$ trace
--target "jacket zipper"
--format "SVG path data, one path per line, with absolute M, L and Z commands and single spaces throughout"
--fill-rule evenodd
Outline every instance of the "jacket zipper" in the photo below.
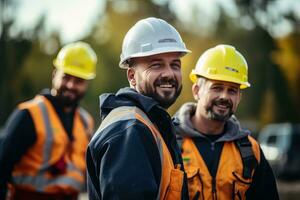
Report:
M 212 180 L 212 192 L 213 200 L 217 200 L 217 194 L 216 191 L 217 193 L 216 188 L 216 181 L 214 177 Z
M 209 143 L 211 144 L 211 150 L 214 151 L 215 149 L 215 142 L 213 142 Z

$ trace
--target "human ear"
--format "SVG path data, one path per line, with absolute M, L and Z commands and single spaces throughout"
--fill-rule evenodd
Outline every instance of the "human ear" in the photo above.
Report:
M 242 98 L 242 92 L 240 90 L 239 94 L 239 98 L 238 103 L 239 104 Z
M 131 67 L 127 69 L 127 77 L 128 81 L 130 84 L 130 86 L 135 86 L 136 84 L 135 73 L 135 69 Z
M 195 82 L 192 87 L 192 92 L 193 96 L 196 101 L 199 99 L 198 93 L 200 88 Z

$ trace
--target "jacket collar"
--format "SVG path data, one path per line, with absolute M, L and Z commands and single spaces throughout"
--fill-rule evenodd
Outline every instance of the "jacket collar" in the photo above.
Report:
M 150 97 L 143 95 L 139 93 L 135 90 L 133 88 L 125 87 L 126 88 L 122 88 L 115 94 L 111 93 L 107 93 L 100 95 L 99 100 L 100 98 L 100 115 L 102 119 L 113 109 L 122 106 L 136 106 L 143 110 L 145 113 L 149 113 L 154 107 L 158 107 L 162 109 L 159 105 L 157 101 Z

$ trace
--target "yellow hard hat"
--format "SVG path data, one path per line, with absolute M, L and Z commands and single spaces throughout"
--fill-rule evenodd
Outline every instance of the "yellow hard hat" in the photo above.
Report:
M 64 73 L 77 77 L 87 80 L 89 80 L 95 78 L 96 74 L 96 69 L 97 57 L 94 51 L 90 46 L 89 44 L 82 42 L 74 42 L 76 43 L 72 43 L 68 44 L 61 49 L 58 54 L 56 58 L 53 62 L 54 66 L 58 69 L 62 70 Z
M 209 79 L 216 80 L 231 82 L 239 84 L 241 89 L 246 89 L 244 88 L 250 87 L 250 83 L 248 81 L 248 67 L 245 59 L 233 46 L 227 45 L 220 45 L 209 49 L 202 54 L 198 60 L 195 69 L 193 69 L 190 75 L 190 80 L 195 83 L 197 79 L 197 76 L 201 76 Z

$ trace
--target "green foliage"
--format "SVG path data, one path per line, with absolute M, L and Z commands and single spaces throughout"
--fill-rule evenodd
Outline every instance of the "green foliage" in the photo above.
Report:
M 252 29 L 244 29 L 236 24 L 237 19 L 228 16 L 222 11 L 213 33 L 207 37 L 203 37 L 200 29 L 197 33 L 197 27 L 191 27 L 183 26 L 169 7 L 170 1 L 159 4 L 155 1 L 145 0 L 124 0 L 120 1 L 107 1 L 105 12 L 101 14 L 91 33 L 82 40 L 91 44 L 98 56 L 97 77 L 91 81 L 89 89 L 82 103 L 92 114 L 98 123 L 99 102 L 98 95 L 107 92 L 115 92 L 120 88 L 128 85 L 125 71 L 120 69 L 118 65 L 123 37 L 130 27 L 139 19 L 152 16 L 162 18 L 168 21 L 178 29 L 187 46 L 193 53 L 183 57 L 183 88 L 181 96 L 169 110 L 172 115 L 182 103 L 193 100 L 191 89 L 192 84 L 189 80 L 189 73 L 194 67 L 199 56 L 207 49 L 221 43 L 232 44 L 245 56 L 249 66 L 249 80 L 252 85 L 250 89 L 243 91 L 243 97 L 238 112 L 238 118 L 258 121 L 262 124 L 273 121 L 295 121 L 300 118 L 300 113 L 295 111 L 298 106 L 299 94 L 299 45 L 295 47 L 294 43 L 299 44 L 299 37 L 284 41 L 274 39 L 262 26 L 256 26 Z M 1 108 L 0 124 L 4 123 L 7 117 L 16 105 L 20 102 L 31 98 L 42 89 L 51 86 L 52 61 L 59 49 L 60 39 L 57 32 L 41 40 L 38 36 L 43 33 L 45 16 L 44 15 L 37 27 L 33 30 L 32 37 L 27 39 L 22 35 L 12 38 L 8 34 L 13 22 L 5 22 L 0 42 L 0 62 L 1 66 L 0 81 L 1 92 L 0 104 Z M 243 4 L 238 8 L 243 11 L 254 8 Z M 197 12 L 193 7 L 192 11 Z M 296 70 L 298 74 L 293 73 Z

